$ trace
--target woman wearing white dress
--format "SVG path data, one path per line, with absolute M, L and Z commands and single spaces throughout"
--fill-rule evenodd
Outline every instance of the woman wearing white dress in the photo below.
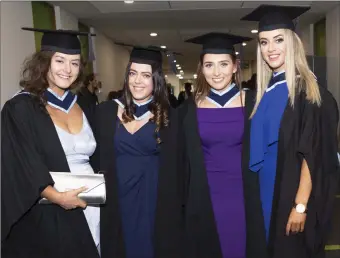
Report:
M 99 258 L 99 207 L 88 207 L 84 201 L 78 198 L 78 194 L 84 191 L 86 187 L 65 192 L 59 192 L 53 187 L 54 183 L 49 172 L 94 173 L 88 158 L 93 154 L 96 144 L 90 125 L 91 111 L 77 104 L 77 97 L 69 90 L 81 81 L 84 68 L 82 59 L 80 42 L 77 36 L 82 33 L 69 31 L 55 31 L 27 29 L 44 32 L 41 43 L 41 50 L 36 53 L 24 63 L 23 77 L 20 83 L 23 89 L 5 104 L 1 113 L 2 119 L 1 129 L 2 143 L 1 155 L 2 161 L 1 167 L 2 177 L 1 191 L 2 257 L 19 258 Z M 40 198 L 45 198 L 53 203 L 49 205 L 39 204 Z

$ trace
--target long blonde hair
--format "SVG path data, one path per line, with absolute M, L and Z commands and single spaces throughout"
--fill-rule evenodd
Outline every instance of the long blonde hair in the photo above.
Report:
M 284 36 L 284 40 L 286 44 L 285 69 L 285 75 L 287 83 L 290 103 L 293 108 L 294 106 L 294 101 L 296 93 L 303 91 L 306 93 L 307 100 L 314 104 L 321 105 L 321 98 L 318 84 L 313 74 L 308 65 L 303 45 L 300 39 L 296 33 L 288 29 L 282 29 Z M 256 102 L 251 117 L 255 114 L 258 106 L 266 90 L 272 74 L 272 70 L 264 60 L 261 53 L 260 42 L 258 42 L 257 51 L 257 89 Z

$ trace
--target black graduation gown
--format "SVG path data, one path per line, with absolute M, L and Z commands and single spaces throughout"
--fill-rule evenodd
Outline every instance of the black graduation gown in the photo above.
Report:
M 107 101 L 97 106 L 95 114 L 95 122 L 94 131 L 97 143 L 97 148 L 93 159 L 93 163 L 98 170 L 103 171 L 106 179 L 107 196 L 106 203 L 101 208 L 101 258 L 125 258 L 125 253 L 124 240 L 123 240 L 121 220 L 118 195 L 118 184 L 116 174 L 115 159 L 114 140 L 117 118 L 118 104 L 113 101 Z M 169 258 L 180 257 L 180 246 L 182 238 L 181 231 L 181 203 L 178 182 L 176 155 L 178 147 L 175 136 L 176 136 L 177 126 L 174 112 L 170 112 L 170 127 L 160 130 L 160 136 L 162 140 L 160 156 L 160 165 L 158 183 L 157 203 L 155 221 L 155 233 L 154 237 L 155 257 Z
M 184 222 L 186 239 L 184 248 L 186 253 L 186 257 L 201 258 L 211 257 L 218 258 L 222 257 L 221 249 L 213 212 L 203 155 L 199 133 L 196 112 L 196 105 L 193 99 L 189 98 L 182 106 L 178 108 L 179 126 L 181 130 L 179 134 L 179 141 L 182 145 L 179 155 L 179 162 L 183 177 L 182 193 L 184 210 Z M 249 170 L 249 150 L 250 128 L 250 122 L 249 118 L 253 108 L 255 100 L 255 91 L 248 90 L 246 92 L 244 117 L 245 121 L 242 156 L 242 168 L 244 191 L 244 197 L 246 221 L 246 252 L 248 258 L 266 258 L 265 236 L 261 205 L 259 192 L 258 175 Z
M 82 209 L 66 210 L 57 205 L 41 205 L 37 203 L 43 190 L 49 185 L 54 185 L 48 171 L 60 171 L 65 172 L 70 171 L 65 155 L 52 120 L 45 110 L 31 95 L 21 94 L 6 102 L 1 112 L 2 122 L 1 127 L 1 138 L 2 142 L 1 149 L 1 213 L 2 257 L 21 258 L 95 258 L 99 256 Z M 88 119 L 90 119 L 90 114 L 84 109 Z
M 297 95 L 294 104 L 294 109 L 288 102 L 281 121 L 279 133 L 278 155 L 276 175 L 268 247 L 270 258 L 305 258 L 324 257 L 324 247 L 327 227 L 334 202 L 339 172 L 339 164 L 337 156 L 337 142 L 338 111 L 336 102 L 331 94 L 325 89 L 320 87 L 322 102 L 321 108 L 307 100 L 304 91 Z M 307 218 L 304 232 L 288 236 L 284 234 L 290 212 L 294 203 L 300 180 L 302 158 L 306 160 L 310 171 L 312 182 L 312 190 L 308 205 Z

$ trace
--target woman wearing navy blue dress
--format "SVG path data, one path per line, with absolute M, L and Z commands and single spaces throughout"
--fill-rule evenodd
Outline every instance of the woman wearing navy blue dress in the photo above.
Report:
M 337 136 L 338 112 L 337 105 L 333 97 L 325 88 L 319 87 L 315 77 L 308 67 L 303 46 L 298 36 L 294 31 L 293 19 L 310 9 L 305 7 L 261 6 L 243 19 L 259 21 L 259 27 L 257 59 L 257 82 L 258 86 L 257 99 L 251 120 L 250 169 L 259 174 L 260 194 L 264 224 L 264 231 L 258 232 L 258 236 L 265 235 L 266 239 L 269 257 L 282 258 L 323 257 L 324 253 L 326 230 L 333 201 L 335 196 L 336 180 L 339 164 L 337 158 Z
M 179 224 L 180 208 L 176 192 L 176 162 L 175 158 L 176 150 L 176 141 L 172 140 L 173 130 L 170 121 L 170 111 L 165 80 L 162 70 L 162 56 L 160 52 L 152 49 L 133 48 L 127 68 L 122 98 L 108 101 L 100 105 L 96 112 L 96 121 L 95 132 L 98 144 L 97 152 L 94 159 L 99 161 L 99 169 L 106 171 L 107 189 L 107 201 L 101 212 L 102 225 L 101 232 L 101 243 L 102 257 L 152 258 L 157 257 L 178 257 L 178 253 L 173 246 L 180 239 L 176 232 Z

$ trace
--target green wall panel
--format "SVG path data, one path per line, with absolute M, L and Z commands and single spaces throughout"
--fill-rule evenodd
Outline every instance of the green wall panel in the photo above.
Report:
M 56 29 L 55 17 L 54 8 L 49 4 L 45 2 L 31 1 L 32 6 L 33 24 L 34 28 L 49 29 Z M 36 50 L 39 51 L 41 47 L 41 40 L 43 33 L 38 32 L 34 32 L 35 34 L 35 40 Z
M 326 56 L 326 19 L 323 19 L 314 24 L 314 50 L 315 56 Z
M 88 62 L 88 58 L 89 46 L 88 37 L 84 36 L 79 36 L 80 39 L 82 51 L 82 56 L 86 62 L 85 72 L 88 74 L 93 72 L 93 64 L 92 62 Z M 81 23 L 78 23 L 78 25 L 79 31 L 86 32 L 90 32 L 90 28 L 87 26 Z

